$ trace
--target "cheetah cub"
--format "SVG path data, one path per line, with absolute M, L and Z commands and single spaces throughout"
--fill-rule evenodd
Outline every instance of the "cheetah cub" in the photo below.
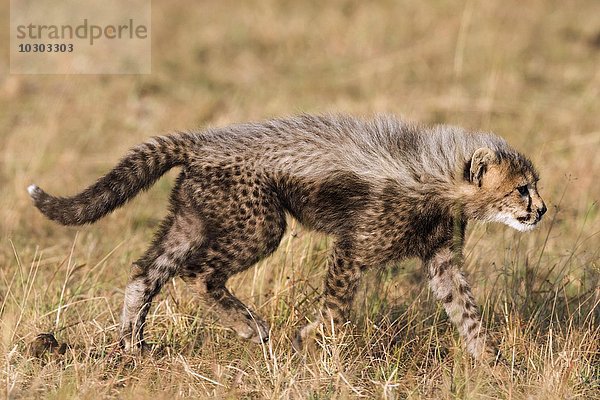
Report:
M 322 294 L 322 308 L 313 321 L 299 330 L 295 343 L 297 347 L 324 318 L 335 325 L 345 323 L 363 270 L 412 257 L 420 257 L 429 276 L 429 285 L 460 333 L 469 352 L 478 359 L 492 356 L 468 282 L 461 271 L 462 243 L 468 220 L 501 222 L 523 232 L 535 228 L 547 209 L 535 186 L 539 178 L 531 162 L 498 137 L 487 133 L 471 133 L 452 126 L 427 127 L 384 116 L 364 120 L 342 115 L 301 116 L 153 138 L 133 148 L 111 171 L 76 196 L 55 198 L 33 184 L 28 189 L 35 206 L 50 219 L 65 225 L 80 225 L 94 222 L 119 207 L 150 186 L 172 167 L 181 168 L 170 198 L 170 210 L 145 254 L 134 262 L 125 292 L 120 339 L 126 350 L 142 346 L 145 319 L 154 296 L 169 279 L 178 275 L 191 285 L 204 302 L 218 314 L 218 320 L 244 338 L 259 343 L 269 339 L 269 327 L 263 319 L 234 296 L 226 286 L 228 279 L 271 254 L 278 246 L 286 228 L 286 213 L 307 227 L 335 238 Z

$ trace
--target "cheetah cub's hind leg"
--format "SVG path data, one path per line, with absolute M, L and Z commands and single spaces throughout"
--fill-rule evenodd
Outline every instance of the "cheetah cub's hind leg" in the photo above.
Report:
M 444 248 L 424 262 L 429 275 L 430 286 L 437 299 L 441 301 L 447 314 L 452 322 L 457 327 L 469 353 L 477 359 L 489 362 L 495 362 L 498 353 L 487 340 L 469 284 L 463 274 L 450 248 Z
M 125 291 L 125 296 L 121 319 L 120 344 L 127 351 L 144 350 L 145 345 L 143 332 L 146 318 L 153 299 L 160 291 L 162 287 L 176 273 L 176 260 L 167 254 L 157 254 L 158 246 L 152 246 L 141 259 L 133 264 Z
M 146 318 L 153 299 L 170 279 L 181 274 L 182 267 L 186 265 L 191 250 L 199 246 L 202 240 L 195 230 L 189 228 L 190 220 L 178 208 L 179 214 L 172 212 L 162 222 L 151 245 L 142 258 L 133 264 L 128 283 L 126 287 L 121 326 L 120 341 L 125 350 L 144 349 L 145 345 L 143 332 Z M 174 192 L 179 191 L 180 183 L 175 187 Z M 196 220 L 191 225 L 198 225 Z
M 126 287 L 124 303 L 121 316 L 120 345 L 125 351 L 130 352 L 137 349 L 143 350 L 145 345 L 143 334 L 145 319 L 151 305 L 152 300 L 160 289 L 162 282 L 150 282 L 146 267 L 138 261 L 132 265 L 129 280 Z
M 338 243 L 334 248 L 331 256 L 329 262 L 328 270 L 324 286 L 321 311 L 307 324 L 298 331 L 292 344 L 294 350 L 300 351 L 305 343 L 314 332 L 320 325 L 325 324 L 324 328 L 331 329 L 336 329 L 342 327 L 348 320 L 349 314 L 360 280 L 364 266 L 353 258 L 350 248 Z

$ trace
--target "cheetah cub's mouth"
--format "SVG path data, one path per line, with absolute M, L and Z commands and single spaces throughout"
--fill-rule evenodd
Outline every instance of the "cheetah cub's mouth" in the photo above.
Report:
M 504 223 L 512 228 L 522 232 L 530 231 L 536 228 L 541 219 L 541 215 L 539 218 L 523 217 L 515 217 L 510 214 L 501 212 L 496 215 L 494 219 L 496 223 L 497 222 Z

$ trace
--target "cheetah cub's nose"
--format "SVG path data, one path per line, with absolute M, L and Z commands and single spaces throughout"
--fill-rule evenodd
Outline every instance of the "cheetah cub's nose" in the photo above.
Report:
M 547 209 L 547 208 L 544 203 L 541 208 L 537 210 L 538 218 L 538 219 L 542 219 L 540 218 L 546 213 Z

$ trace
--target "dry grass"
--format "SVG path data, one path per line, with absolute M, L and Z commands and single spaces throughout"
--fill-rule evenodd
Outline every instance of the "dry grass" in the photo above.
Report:
M 181 1 L 153 2 L 153 74 L 148 76 L 8 76 L 4 65 L 0 85 L 0 331 L 2 398 L 179 398 L 183 397 L 336 399 L 350 397 L 383 398 L 600 398 L 600 223 L 598 203 L 600 196 L 600 86 L 599 1 L 508 1 L 477 2 L 231 1 L 192 3 Z M 43 219 L 30 204 L 24 188 L 33 181 L 52 192 L 72 194 L 110 168 L 128 147 L 156 133 L 290 114 L 333 110 L 362 114 L 389 112 L 426 122 L 445 122 L 499 133 L 534 159 L 542 175 L 541 190 L 550 208 L 543 226 L 531 234 L 519 234 L 504 227 L 474 225 L 469 229 L 466 267 L 488 324 L 507 359 L 507 365 L 496 368 L 474 366 L 464 352 L 454 330 L 426 288 L 419 266 L 414 261 L 368 274 L 354 308 L 356 325 L 345 337 L 328 338 L 303 358 L 290 351 L 290 336 L 302 316 L 314 310 L 327 251 L 327 239 L 293 226 L 276 254 L 230 282 L 234 292 L 258 309 L 272 325 L 272 341 L 265 347 L 240 342 L 233 333 L 220 328 L 177 279 L 162 292 L 149 316 L 148 338 L 159 346 L 149 358 L 122 357 L 111 353 L 115 345 L 121 301 L 130 263 L 143 251 L 164 211 L 173 173 L 146 194 L 92 227 L 64 228 Z M 65 355 L 34 359 L 25 349 L 38 333 L 50 331 L 70 346 Z M 2 29 L 0 46 L 7 47 L 7 29 Z M 8 1 L 0 6 L 8 16 Z

